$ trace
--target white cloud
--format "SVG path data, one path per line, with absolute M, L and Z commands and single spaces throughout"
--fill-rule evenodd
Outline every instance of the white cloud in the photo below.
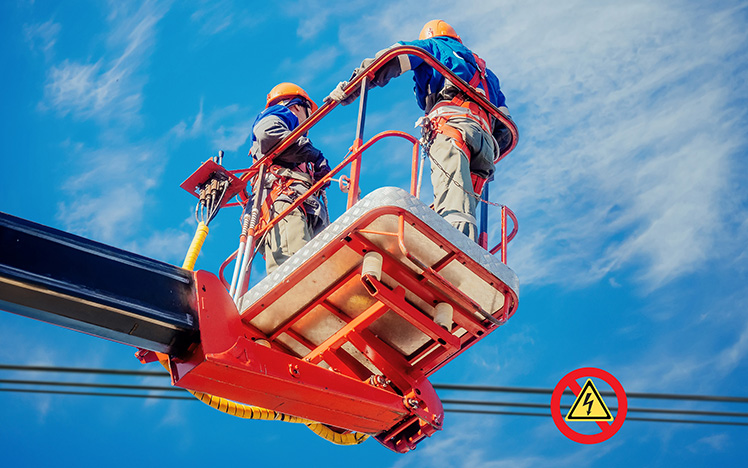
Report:
M 197 26 L 196 30 L 203 38 L 223 34 L 232 34 L 247 29 L 254 29 L 268 19 L 268 13 L 259 8 L 257 3 L 249 5 L 245 2 L 237 2 L 233 0 L 198 0 L 196 9 L 190 16 L 191 22 Z
M 585 2 L 537 2 L 529 5 L 498 1 L 483 4 L 481 9 L 465 9 L 451 2 L 437 2 L 426 12 L 407 4 L 387 4 L 378 14 L 348 21 L 340 27 L 340 42 L 351 55 L 367 56 L 398 40 L 413 40 L 428 19 L 446 18 L 464 39 L 497 72 L 520 131 L 520 146 L 498 166 L 497 180 L 492 187 L 492 199 L 508 204 L 519 216 L 520 233 L 509 249 L 510 264 L 518 271 L 523 284 L 563 282 L 582 286 L 634 265 L 642 290 L 649 291 L 699 268 L 702 263 L 734 249 L 718 241 L 741 233 L 725 221 L 746 216 L 732 198 L 746 196 L 744 191 L 735 192 L 740 154 L 745 151 L 744 110 L 737 104 L 748 96 L 745 84 L 746 38 L 741 17 L 728 7 L 692 5 L 686 8 L 674 2 L 598 2 L 593 9 Z M 498 225 L 494 222 L 492 239 L 497 239 Z
M 231 12 L 231 2 L 223 1 L 217 2 L 204 2 L 201 8 L 192 13 L 190 19 L 194 22 L 200 25 L 199 30 L 201 34 L 208 35 L 212 35 L 217 34 L 225 30 L 231 26 L 234 18 Z
M 358 0 L 343 2 L 337 2 L 333 5 L 322 0 L 300 0 L 284 3 L 280 8 L 282 12 L 292 17 L 298 17 L 299 23 L 296 32 L 297 36 L 306 42 L 314 39 L 332 23 L 344 22 L 370 14 L 372 6 L 370 2 Z
M 43 23 L 27 25 L 24 26 L 24 36 L 29 45 L 32 50 L 40 52 L 48 59 L 51 57 L 53 48 L 56 43 L 61 30 L 61 25 L 51 19 Z
M 112 143 L 112 148 L 94 150 L 79 146 L 75 151 L 80 170 L 77 174 L 66 181 L 63 187 L 69 199 L 58 204 L 58 217 L 69 231 L 96 239 L 103 242 L 121 246 L 125 245 L 136 232 L 147 204 L 148 196 L 157 185 L 164 166 L 165 161 L 158 156 L 162 150 L 162 145 L 131 145 L 117 146 Z
M 183 121 L 172 128 L 171 132 L 179 139 L 190 138 L 194 138 L 201 134 L 203 130 L 204 110 L 203 111 L 204 103 L 204 99 L 200 99 L 199 111 L 190 125 Z
M 743 292 L 715 301 L 710 301 L 705 316 L 695 323 L 691 314 L 691 321 L 654 323 L 654 327 L 666 326 L 668 333 L 660 333 L 656 342 L 641 347 L 637 353 L 627 356 L 626 361 L 615 366 L 621 369 L 616 374 L 628 391 L 677 391 L 681 393 L 728 393 L 724 389 L 714 390 L 724 384 L 730 384 L 737 372 L 742 371 L 748 355 L 748 320 L 745 315 L 746 303 Z M 687 310 L 677 310 L 681 317 L 691 312 Z M 678 303 L 670 300 L 663 300 L 665 304 Z M 603 362 L 602 368 L 612 368 Z M 696 307 L 697 301 L 693 308 L 699 310 L 703 307 Z M 609 358 L 601 357 L 605 362 Z
M 720 433 L 704 437 L 698 440 L 693 444 L 689 445 L 687 448 L 690 452 L 697 453 L 705 452 L 705 449 L 710 452 L 723 452 L 730 444 L 730 438 L 728 434 L 724 433 Z
M 190 126 L 184 121 L 172 128 L 171 132 L 178 138 L 196 138 L 200 136 L 208 136 L 211 140 L 211 145 L 215 148 L 228 152 L 235 151 L 247 144 L 258 108 L 249 108 L 234 104 L 212 110 L 206 113 L 203 109 L 203 100 L 201 99 L 199 112 L 195 117 L 193 122 Z
M 740 51 L 742 25 L 722 13 L 696 20 L 693 11 L 682 11 L 662 4 L 602 5 L 594 10 L 574 7 L 548 15 L 547 23 L 523 30 L 538 19 L 518 10 L 512 20 L 476 47 L 493 63 L 501 63 L 510 106 L 512 102 L 511 84 L 517 82 L 530 113 L 520 112 L 530 118 L 518 124 L 526 136 L 508 162 L 510 182 L 501 188 L 502 200 L 520 213 L 534 247 L 511 257 L 524 281 L 556 282 L 563 278 L 583 285 L 630 264 L 642 266 L 640 280 L 648 290 L 693 270 L 720 250 L 715 244 L 724 219 L 730 215 L 724 208 L 736 156 L 745 143 L 731 107 L 734 91 L 728 57 Z M 544 276 L 522 266 L 553 265 Z M 544 31 L 544 35 L 531 41 L 523 31 Z M 522 42 L 523 48 L 512 47 L 504 35 Z M 523 249 L 526 233 L 522 233 L 513 247 Z M 713 73 L 724 67 L 727 74 Z
M 483 467 L 487 468 L 520 467 L 536 467 L 594 466 L 603 458 L 621 445 L 614 441 L 594 447 L 577 445 L 574 450 L 562 453 L 549 453 L 548 434 L 523 441 L 522 446 L 512 445 L 512 441 L 516 436 L 516 426 L 512 426 L 513 419 L 448 414 L 450 424 L 443 432 L 437 433 L 411 453 L 395 462 L 391 468 L 421 467 L 425 466 L 436 467 L 464 468 Z M 494 444 L 486 443 L 490 440 L 503 440 L 505 445 L 498 447 Z M 558 432 L 549 419 L 548 424 L 541 427 L 551 427 Z M 513 450 L 506 449 L 511 446 Z
M 127 249 L 144 256 L 157 259 L 175 264 L 180 264 L 190 244 L 191 240 L 190 234 L 186 231 L 174 229 L 165 229 L 167 230 L 155 232 L 144 238 L 140 238 L 136 241 L 131 242 Z
M 187 422 L 184 412 L 183 406 L 185 402 L 181 401 L 175 401 L 177 402 L 172 402 L 167 405 L 160 405 L 160 407 L 167 406 L 166 411 L 159 423 L 159 427 L 183 427 Z
M 50 108 L 62 115 L 69 115 L 82 120 L 92 119 L 102 123 L 110 122 L 131 123 L 137 121 L 142 102 L 142 90 L 147 78 L 141 71 L 142 66 L 149 56 L 153 45 L 156 24 L 166 12 L 166 7 L 154 2 L 145 2 L 135 12 L 129 3 L 113 3 L 109 17 L 110 29 L 107 39 L 107 52 L 97 60 L 82 62 L 66 59 L 50 68 L 45 89 L 45 99 L 41 106 L 44 110 Z
M 300 60 L 296 58 L 286 58 L 280 63 L 279 68 L 283 75 L 288 77 L 289 81 L 297 83 L 307 90 L 315 81 L 319 81 L 322 76 L 327 77 L 336 60 L 341 54 L 340 49 L 335 46 L 331 46 L 309 52 L 307 56 Z M 319 99 L 317 104 L 322 105 Z

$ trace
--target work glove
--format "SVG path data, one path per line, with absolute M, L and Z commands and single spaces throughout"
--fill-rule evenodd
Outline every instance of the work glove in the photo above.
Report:
M 367 58 L 362 61 L 362 62 L 359 68 L 354 71 L 354 73 L 367 68 L 375 61 L 375 58 Z
M 334 101 L 339 103 L 345 106 L 353 102 L 357 98 L 360 93 L 352 93 L 351 95 L 347 95 L 344 91 L 350 82 L 346 81 L 341 81 L 336 87 L 328 96 L 324 98 L 324 102 L 329 102 Z

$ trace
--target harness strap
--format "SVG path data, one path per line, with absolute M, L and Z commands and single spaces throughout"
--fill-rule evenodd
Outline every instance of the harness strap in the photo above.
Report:
M 456 128 L 452 126 L 445 123 L 443 123 L 435 127 L 435 131 L 444 135 L 449 138 L 452 138 L 454 144 L 465 154 L 469 162 L 471 158 L 471 153 L 465 141 L 461 132 Z
M 481 109 L 479 105 L 473 102 L 465 101 L 462 97 L 458 95 L 450 101 L 443 101 L 436 104 L 428 115 L 429 119 L 436 122 L 440 119 L 447 120 L 454 117 L 463 117 L 471 119 L 480 125 L 483 130 L 490 134 L 491 130 L 487 113 Z
M 259 223 L 261 227 L 267 224 L 270 220 L 272 216 L 272 207 L 276 200 L 282 195 L 292 196 L 304 194 L 298 188 L 294 187 L 299 181 L 311 185 L 313 181 L 310 175 L 276 165 L 272 165 L 268 171 L 274 176 L 271 184 L 271 188 L 261 207 Z M 304 211 L 303 204 L 300 208 Z
M 474 192 L 478 195 L 482 195 L 483 188 L 486 183 L 489 179 L 481 177 L 474 173 L 471 173 L 471 178 Z
M 465 155 L 470 162 L 471 158 L 471 153 L 467 145 L 461 132 L 456 128 L 446 123 L 446 118 L 441 121 L 441 117 L 434 126 L 434 131 L 452 139 L 453 144 Z M 474 192 L 479 195 L 482 193 L 483 188 L 487 181 L 487 179 L 471 172 L 472 187 Z
M 483 87 L 486 97 L 490 102 L 490 95 L 487 78 L 486 69 L 486 62 L 476 54 L 473 53 L 474 58 L 478 67 L 478 68 L 470 83 L 472 87 L 476 88 L 476 86 L 479 82 Z M 475 84 L 472 82 L 475 81 Z
M 296 171 L 276 165 L 272 165 L 270 168 L 270 172 L 275 175 L 279 178 L 288 178 L 298 180 L 309 184 L 313 183 L 312 177 L 308 174 L 304 172 Z
M 488 113 L 480 107 L 477 103 L 466 100 L 461 92 L 449 101 L 443 101 L 436 104 L 428 114 L 434 133 L 440 133 L 451 139 L 457 148 L 471 161 L 471 153 L 461 132 L 456 128 L 448 124 L 449 119 L 456 117 L 463 117 L 468 118 L 478 123 L 484 131 L 491 135 L 491 127 Z M 486 62 L 476 54 L 473 54 L 477 67 L 476 71 L 468 84 L 479 92 L 478 85 L 481 85 L 486 98 L 490 101 L 490 95 L 486 71 Z M 487 179 L 471 173 L 472 188 L 477 195 L 481 194 Z M 461 219 L 476 225 L 475 217 L 469 217 L 473 220 Z M 453 215 L 449 214 L 447 218 Z

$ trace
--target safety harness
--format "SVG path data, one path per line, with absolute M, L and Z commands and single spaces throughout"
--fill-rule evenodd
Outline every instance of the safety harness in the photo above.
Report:
M 270 191 L 264 200 L 261 206 L 260 219 L 258 223 L 260 228 L 268 224 L 275 214 L 272 208 L 275 201 L 279 198 L 284 195 L 288 197 L 292 200 L 297 196 L 302 194 L 306 191 L 307 187 L 312 185 L 313 181 L 311 176 L 304 172 L 293 170 L 276 165 L 271 165 L 269 169 L 269 176 L 268 180 L 270 187 Z M 300 204 L 299 208 L 305 211 L 304 204 Z M 299 186 L 302 181 L 305 185 L 303 189 Z
M 447 122 L 451 119 L 457 117 L 464 117 L 476 121 L 490 136 L 492 133 L 489 115 L 476 103 L 466 100 L 464 94 L 460 93 L 449 101 L 442 101 L 436 104 L 428 114 L 433 133 L 440 133 L 452 139 L 454 143 L 466 156 L 470 161 L 471 153 L 461 131 Z M 475 54 L 473 54 L 477 65 L 476 71 L 468 84 L 480 92 L 478 85 L 482 86 L 486 98 L 490 100 L 489 89 L 486 73 L 486 62 Z M 473 189 L 476 194 L 480 194 L 487 179 L 471 173 Z

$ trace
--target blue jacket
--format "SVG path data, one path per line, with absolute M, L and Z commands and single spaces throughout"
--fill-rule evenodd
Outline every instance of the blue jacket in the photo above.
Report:
M 256 161 L 269 152 L 275 147 L 295 129 L 299 126 L 298 118 L 284 105 L 273 105 L 261 112 L 254 121 L 251 134 L 252 142 L 250 153 Z M 294 143 L 274 158 L 273 162 L 283 167 L 293 169 L 300 165 L 311 163 L 314 177 L 316 181 L 331 170 L 321 151 L 314 147 L 308 137 L 300 136 Z
M 274 115 L 281 119 L 289 131 L 293 131 L 299 125 L 298 118 L 285 106 L 276 104 L 265 109 L 259 114 L 257 116 L 252 126 L 252 143 L 258 140 L 254 130 L 260 120 L 270 115 Z
M 470 82 L 478 68 L 472 51 L 455 39 L 445 36 L 440 36 L 428 39 L 406 42 L 402 41 L 397 44 L 415 46 L 425 50 L 466 82 Z M 417 101 L 421 109 L 426 109 L 426 96 L 440 91 L 444 86 L 444 77 L 418 57 L 408 56 L 411 68 L 414 72 L 414 89 Z M 487 68 L 486 71 L 488 87 L 488 93 L 491 103 L 498 107 L 506 106 L 504 94 L 501 92 L 499 80 L 493 72 Z M 483 88 L 482 84 L 477 87 Z

